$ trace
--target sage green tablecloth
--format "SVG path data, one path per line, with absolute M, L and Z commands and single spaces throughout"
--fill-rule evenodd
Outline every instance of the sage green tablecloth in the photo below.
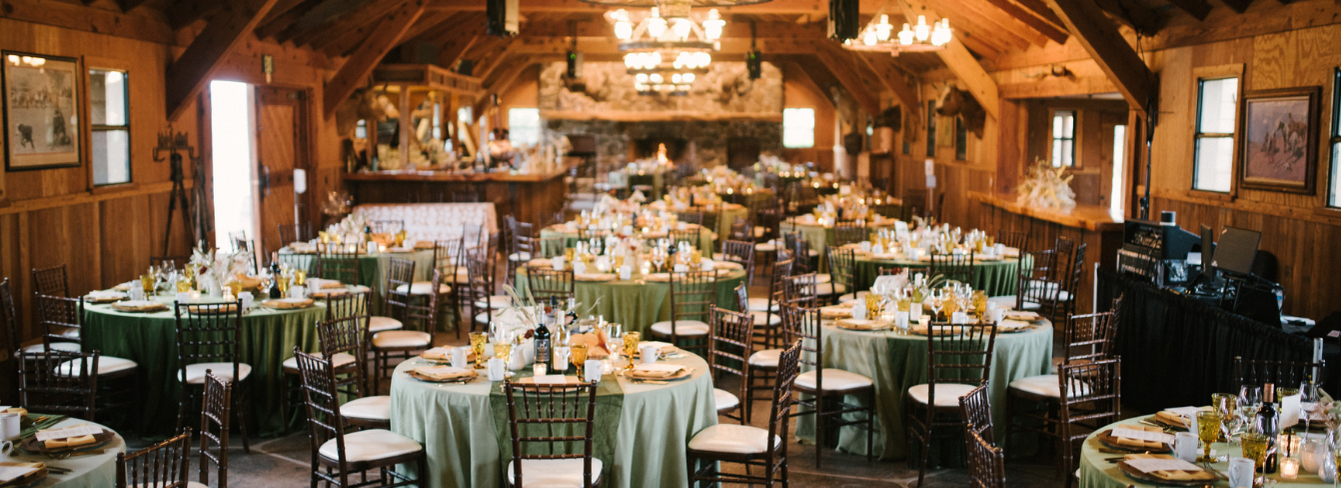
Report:
M 1079 467 L 1079 487 L 1084 488 L 1125 488 L 1133 485 L 1137 487 L 1153 487 L 1162 486 L 1142 482 L 1128 476 L 1119 469 L 1115 463 L 1105 461 L 1105 459 L 1120 456 L 1120 454 L 1104 453 L 1097 450 L 1104 446 L 1092 435 L 1083 442 Z M 1279 483 L 1273 486 L 1283 487 L 1306 487 L 1331 488 L 1334 483 L 1324 483 L 1317 473 L 1307 472 L 1301 468 L 1297 479 L 1291 480 L 1283 479 L 1279 472 L 1267 476 Z M 1227 443 L 1215 443 L 1211 446 L 1218 456 L 1241 457 L 1241 446 Z M 1101 428 L 1097 432 L 1108 430 L 1119 425 L 1133 425 L 1140 426 L 1139 420 L 1151 416 L 1147 415 L 1120 421 Z M 1228 469 L 1228 461 L 1212 463 L 1213 468 L 1223 473 Z M 1209 486 L 1222 487 L 1230 486 L 1227 481 L 1221 480 Z
M 359 256 L 360 276 L 360 285 L 371 287 L 381 296 L 384 292 L 387 277 L 386 273 L 392 258 L 411 260 L 415 262 L 415 269 L 414 280 L 419 281 L 429 280 L 435 265 L 434 260 L 433 249 L 407 252 L 390 252 L 371 254 L 363 254 Z M 291 253 L 287 249 L 280 251 L 281 260 L 291 265 L 304 269 L 313 277 L 320 277 L 316 272 L 316 253 Z M 444 276 L 444 280 L 451 279 Z
M 877 425 L 873 448 L 881 460 L 898 460 L 908 456 L 905 425 L 904 398 L 909 387 L 927 382 L 928 375 L 928 338 L 918 335 L 902 335 L 896 332 L 871 332 L 846 330 L 826 325 L 823 329 L 824 367 L 841 369 L 871 378 L 875 386 Z M 1005 426 L 1005 400 L 1008 383 L 1017 379 L 1048 373 L 1051 363 L 1053 329 L 1050 323 L 1025 331 L 998 335 L 992 357 L 989 391 L 995 425 Z M 859 427 L 849 426 L 841 429 L 838 439 L 839 450 L 866 455 L 866 432 Z M 797 418 L 797 437 L 813 441 L 815 425 L 814 415 Z M 864 402 L 858 397 L 848 397 L 847 401 L 860 404 Z M 832 434 L 826 434 L 826 440 L 832 440 Z
M 150 435 L 168 435 L 175 428 L 179 394 L 175 315 L 170 298 L 158 298 L 169 306 L 167 311 L 144 314 L 114 311 L 109 305 L 87 305 L 82 329 L 83 347 L 86 351 L 98 350 L 105 355 L 129 359 L 139 363 L 138 384 L 145 402 L 138 406 L 137 430 Z M 250 435 L 276 436 L 283 430 L 282 403 L 286 401 L 289 388 L 282 372 L 282 362 L 291 356 L 295 345 L 308 352 L 320 351 L 316 323 L 325 318 L 325 305 L 319 301 L 315 306 L 296 310 L 274 310 L 257 306 L 242 317 L 240 361 L 253 367 L 247 386 L 247 418 L 255 419 L 258 426 L 248 426 Z M 197 425 L 200 413 L 189 408 L 185 425 Z
M 647 329 L 654 323 L 671 319 L 670 286 L 667 282 L 642 281 L 640 275 L 635 275 L 632 281 L 617 280 L 606 282 L 590 282 L 578 281 L 575 285 L 575 293 L 580 316 L 597 315 L 604 316 L 607 321 L 622 324 L 625 331 L 638 331 L 647 336 Z M 745 281 L 746 275 L 744 271 L 734 270 L 727 274 L 718 277 L 716 303 L 718 307 L 731 310 L 737 310 L 736 287 Z M 527 267 L 523 266 L 517 269 L 516 281 L 519 294 L 529 289 Z M 588 310 L 594 303 L 596 309 Z
M 1018 259 L 1013 257 L 994 261 L 986 261 L 974 260 L 975 276 L 972 285 L 975 290 L 985 290 L 989 296 L 1001 296 L 1014 295 L 1016 291 L 1019 265 Z M 930 261 L 912 261 L 903 259 L 885 260 L 872 259 L 868 256 L 864 257 L 859 254 L 855 261 L 853 273 L 853 288 L 857 291 L 867 291 L 879 275 L 879 269 L 892 267 L 909 268 L 915 273 L 920 272 L 926 274 L 931 266 Z M 1025 266 L 1031 266 L 1032 258 L 1027 258 Z
M 717 423 L 712 382 L 703 358 L 689 354 L 685 358 L 665 360 L 695 368 L 692 377 L 663 385 L 632 383 L 621 377 L 606 375 L 601 383 L 618 381 L 618 387 L 605 389 L 606 394 L 623 396 L 617 420 L 602 416 L 601 404 L 612 405 L 599 397 L 595 433 L 599 443 L 614 438 L 612 453 L 602 459 L 605 469 L 602 487 L 681 487 L 688 486 L 685 447 L 694 433 Z M 500 384 L 488 382 L 481 370 L 481 377 L 466 385 L 441 385 L 422 382 L 405 374 L 411 368 L 427 364 L 418 359 L 402 362 L 393 375 L 391 385 L 392 430 L 424 444 L 428 460 L 427 487 L 503 486 L 504 471 L 510 458 L 499 441 L 511 442 L 507 424 L 498 422 L 496 402 L 503 401 Z
M 828 243 L 836 241 L 835 232 L 833 226 L 823 226 L 818 224 L 806 223 L 783 222 L 780 226 L 781 233 L 799 232 L 808 243 L 811 250 L 820 253 L 818 258 L 821 272 L 827 272 L 827 258 L 825 254 Z M 879 224 L 868 222 L 867 229 L 893 228 L 898 220 L 886 219 Z
M 564 244 L 565 248 L 570 248 L 574 247 L 578 239 L 576 231 L 571 232 L 562 230 L 558 230 L 553 226 L 541 230 L 540 237 L 544 238 L 565 237 Z M 705 250 L 705 256 L 710 255 L 706 250 L 714 250 L 714 241 L 712 233 L 701 230 L 699 234 L 699 241 L 697 245 L 698 249 Z M 543 256 L 549 256 L 562 255 L 565 250 L 549 246 L 550 243 L 546 243 L 547 247 L 541 250 Z M 658 237 L 668 237 L 668 235 L 662 235 Z
M 119 434 L 102 448 L 103 453 L 76 456 L 61 460 L 56 460 L 40 454 L 32 454 L 17 449 L 5 460 L 12 462 L 39 462 L 57 466 L 71 470 L 71 473 L 60 475 L 50 474 L 43 480 L 25 488 L 46 488 L 50 487 L 71 488 L 102 488 L 115 486 L 116 476 L 116 455 L 128 451 L 124 440 Z M 53 428 L 66 428 L 85 423 L 95 427 L 106 427 L 96 423 L 74 418 L 68 418 L 56 424 Z

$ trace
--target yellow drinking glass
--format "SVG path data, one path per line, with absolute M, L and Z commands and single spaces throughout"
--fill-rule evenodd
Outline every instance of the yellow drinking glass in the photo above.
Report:
M 502 360 L 507 361 L 509 360 L 512 347 L 511 342 L 504 341 L 502 342 L 494 342 L 494 349 L 495 357 Z
M 579 379 L 584 378 L 583 373 L 583 368 L 588 356 L 588 345 L 584 343 L 570 345 L 572 363 L 576 368 Z
M 1269 436 L 1265 434 L 1252 432 L 1254 433 L 1245 433 L 1241 435 L 1242 452 L 1244 457 L 1253 460 L 1255 465 L 1256 470 L 1261 470 L 1265 462 L 1267 449 L 1269 440 Z M 1210 447 L 1207 447 L 1208 452 Z
M 302 270 L 294 270 L 294 280 L 293 284 L 296 286 L 305 286 L 306 282 L 306 272 Z
M 290 278 L 282 276 L 278 276 L 280 277 L 276 277 L 276 284 L 282 296 L 287 297 L 290 283 Z
M 616 270 L 622 268 L 625 259 L 625 255 L 614 255 L 613 258 L 614 266 Z
M 698 250 L 693 250 L 690 255 L 690 262 L 695 266 L 701 265 L 702 255 L 702 251 Z
M 1198 431 L 1199 438 L 1203 444 L 1204 455 L 1197 460 L 1199 462 L 1215 462 L 1215 458 L 1211 456 L 1211 445 L 1218 440 L 1221 433 L 1222 422 L 1223 418 L 1218 411 L 1211 411 L 1202 411 L 1197 413 Z M 1247 445 L 1245 441 L 1244 447 L 1245 457 L 1247 454 Z
M 405 240 L 407 236 L 407 232 L 405 230 L 401 230 L 396 233 L 394 237 L 395 245 L 397 247 L 402 247 Z
M 152 295 L 154 288 L 155 277 L 151 274 L 146 274 L 139 277 L 143 289 L 147 295 Z
M 906 312 L 910 311 L 910 308 L 912 301 L 910 297 L 905 296 L 905 297 L 897 299 L 897 303 L 898 311 Z
M 960 310 L 960 306 L 958 300 L 953 297 L 948 297 L 943 301 L 942 312 L 947 320 L 956 312 Z
M 180 279 L 176 284 L 176 289 L 178 293 L 184 293 L 189 291 L 191 284 L 189 280 L 184 279 Z
M 1224 419 L 1228 420 L 1237 410 L 1237 396 L 1233 394 L 1221 393 L 1213 393 L 1211 405 Z M 1227 442 L 1227 429 L 1223 429 L 1218 442 Z
M 321 243 L 326 244 L 331 241 L 331 237 L 329 233 L 325 231 L 319 231 L 319 237 Z
M 475 357 L 476 369 L 485 369 L 486 359 L 484 355 L 484 347 L 487 342 L 487 334 L 483 332 L 471 332 L 469 335 L 469 342 Z
M 869 292 L 864 296 L 865 306 L 868 312 L 867 317 L 873 319 L 878 316 L 880 311 L 879 296 Z
M 988 299 L 987 294 L 981 290 L 973 292 L 972 299 L 972 304 L 978 317 L 981 318 L 985 315 Z
M 242 289 L 242 282 L 235 279 L 226 285 L 229 286 L 230 290 L 235 297 L 241 293 Z
M 632 359 L 634 355 L 638 350 L 638 347 L 641 340 L 641 333 L 636 331 L 625 333 L 622 338 L 623 342 L 623 355 L 629 359 L 628 369 L 632 369 L 633 365 Z
M 575 253 L 575 248 L 565 248 L 564 254 L 565 258 L 565 261 L 570 263 L 573 262 L 574 257 Z

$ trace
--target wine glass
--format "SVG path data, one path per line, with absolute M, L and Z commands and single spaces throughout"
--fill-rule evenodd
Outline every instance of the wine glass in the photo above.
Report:
M 1219 440 L 1223 424 L 1222 423 L 1224 417 L 1217 410 L 1201 411 L 1197 413 L 1198 436 L 1203 445 L 1204 455 L 1196 461 L 1208 463 L 1215 462 L 1215 458 L 1211 456 L 1212 444 Z
M 585 343 L 579 343 L 570 345 L 570 355 L 572 364 L 576 366 L 577 375 L 579 379 L 585 378 L 583 375 L 583 370 L 588 357 L 588 345 Z
M 940 290 L 932 290 L 924 300 L 924 304 L 931 308 L 933 312 L 933 320 L 938 319 L 944 300 L 944 293 Z
M 1227 442 L 1234 434 L 1239 424 L 1237 415 L 1237 397 L 1231 394 L 1223 393 L 1213 393 L 1211 406 L 1220 414 L 1223 420 L 1223 427 L 1221 437 L 1221 441 Z
M 1240 388 L 1238 401 L 1239 415 L 1242 421 L 1246 422 L 1248 419 L 1252 419 L 1256 414 L 1261 404 L 1261 388 L 1257 386 L 1248 385 L 1244 385 Z
M 628 359 L 627 369 L 633 369 L 633 358 L 638 349 L 641 338 L 641 333 L 636 331 L 626 332 L 622 337 L 623 345 L 623 353 Z
M 470 332 L 469 337 L 470 345 L 475 356 L 476 360 L 476 369 L 485 369 L 486 358 L 484 356 L 484 347 L 487 340 L 487 334 L 483 332 Z
M 1269 435 L 1259 432 L 1247 432 L 1241 435 L 1241 440 L 1243 457 L 1254 460 L 1255 470 L 1260 471 L 1265 463 L 1269 439 Z M 1332 453 L 1341 453 L 1341 450 L 1334 449 Z

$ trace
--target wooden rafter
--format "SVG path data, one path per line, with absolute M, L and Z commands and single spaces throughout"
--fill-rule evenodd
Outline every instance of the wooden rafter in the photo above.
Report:
M 917 96 L 914 87 L 908 85 L 904 76 L 894 67 L 894 58 L 882 53 L 860 52 L 853 52 L 853 56 L 865 64 L 894 96 L 895 100 L 902 106 L 904 111 L 910 112 L 915 118 L 920 112 L 920 101 Z
M 226 57 L 252 35 L 252 31 L 278 0 L 240 0 L 236 2 L 227 2 L 186 49 L 166 70 L 166 106 L 169 121 L 175 120 L 189 103 L 212 77 Z
M 472 35 L 467 38 L 455 40 L 447 44 L 443 45 L 439 52 L 437 63 L 440 66 L 447 68 L 452 68 L 473 45 L 481 39 L 481 35 Z
M 369 2 L 365 0 L 322 0 L 319 4 L 308 10 L 296 21 L 295 26 L 300 29 L 307 29 L 330 24 L 338 19 L 359 13 Z
M 444 46 L 448 43 L 460 39 L 485 34 L 486 16 L 481 12 L 457 12 L 455 15 L 437 27 L 420 35 L 417 41 Z
M 863 80 L 864 76 L 857 75 L 859 68 L 850 57 L 846 56 L 846 52 L 837 46 L 830 47 L 824 46 L 831 41 L 817 41 L 819 50 L 817 57 L 821 62 L 868 114 L 878 114 L 880 110 L 878 97 L 874 96 Z
M 955 37 L 967 48 L 980 56 L 988 58 L 994 58 L 1001 54 L 1004 49 L 1000 47 L 986 43 L 979 37 L 970 32 L 960 32 L 956 32 Z
M 975 25 L 979 26 L 977 33 L 990 32 L 996 37 L 1009 41 L 1012 47 L 1019 49 L 1024 49 L 1031 45 L 1041 46 L 1047 43 L 1047 38 L 1033 29 L 1014 19 L 998 11 L 986 11 L 978 9 L 970 2 L 958 0 L 938 0 L 937 5 L 947 11 L 952 13 L 949 17 L 952 23 L 970 19 Z
M 273 37 L 296 22 L 298 18 L 302 16 L 305 11 L 315 5 L 320 0 L 281 0 L 258 26 L 255 32 L 258 39 L 264 39 Z
M 296 23 L 290 40 L 298 45 L 309 45 L 315 49 L 321 50 L 338 38 L 344 38 L 350 31 L 358 31 L 356 35 L 367 35 L 369 28 L 376 25 L 381 15 L 394 9 L 400 4 L 397 0 L 373 0 L 367 2 L 360 8 L 355 11 L 334 18 L 329 22 L 310 27 L 304 27 Z
M 128 12 L 144 3 L 147 0 L 117 0 L 117 5 L 121 8 L 122 12 Z
M 1169 0 L 1169 2 L 1191 15 L 1198 20 L 1205 20 L 1212 8 L 1211 5 L 1204 0 Z
M 1008 15 L 1029 26 L 1058 44 L 1064 44 L 1069 37 L 1068 33 L 1062 28 L 1026 9 L 1008 0 L 985 0 L 990 4 Z
M 1018 4 L 1032 13 L 1058 26 L 1064 26 L 1064 24 L 1052 9 L 1046 4 L 1045 0 L 1013 0 Z
M 1138 54 L 1120 33 L 1115 25 L 1089 0 L 1047 0 L 1089 54 L 1115 85 L 1133 110 L 1144 113 L 1148 98 L 1152 92 L 1150 71 Z
M 940 58 L 968 89 L 991 118 L 997 118 L 999 111 L 999 92 L 996 83 L 956 36 L 945 48 L 936 52 Z M 927 6 L 923 0 L 897 0 L 906 17 L 915 18 L 919 15 L 926 16 L 928 23 L 939 21 L 941 16 Z
M 1094 4 L 1117 20 L 1131 27 L 1148 35 L 1157 32 L 1160 26 L 1161 19 L 1154 11 L 1129 0 L 1093 0 Z
M 176 42 L 173 32 L 161 21 L 145 16 L 124 14 L 112 11 L 59 2 L 32 0 L 5 0 L 0 6 L 0 18 L 60 27 L 85 32 L 90 32 L 171 45 Z
M 1023 50 L 1031 44 L 1026 40 L 1009 32 L 1004 32 L 1001 28 L 990 25 L 978 16 L 965 14 L 964 12 L 956 11 L 956 16 L 951 19 L 952 26 L 955 30 L 956 38 L 961 34 L 973 36 L 980 42 L 988 45 L 997 52 L 1012 50 Z M 927 23 L 931 23 L 930 17 Z
M 174 31 L 205 17 L 223 7 L 230 2 L 220 2 L 216 0 L 179 0 L 168 7 L 165 12 L 169 25 Z
M 432 32 L 436 34 L 437 30 L 445 25 L 452 16 L 459 14 L 449 11 L 427 11 L 406 33 L 404 38 L 406 42 L 428 42 L 420 40 L 428 33 Z
M 465 58 L 476 61 L 474 66 L 472 75 L 486 80 L 493 71 L 503 64 L 509 52 L 509 48 L 516 41 L 516 37 L 504 38 L 499 38 L 492 36 L 487 36 L 482 41 L 477 42 Z
M 535 57 L 529 56 L 516 56 L 509 63 L 507 68 L 498 74 L 492 85 L 485 87 L 484 93 L 496 93 L 502 96 L 517 81 L 521 74 L 534 65 L 536 61 Z M 475 113 L 480 113 L 483 108 L 482 104 L 487 103 L 488 97 L 481 97 L 474 108 Z
M 1252 0 L 1222 0 L 1223 4 L 1224 3 L 1236 12 L 1241 14 L 1247 11 L 1248 8 L 1252 2 Z
M 821 19 L 828 10 L 828 0 L 773 0 L 763 4 L 736 6 L 722 9 L 722 14 L 797 14 L 816 15 Z M 529 0 L 521 4 L 527 14 L 534 12 L 562 12 L 601 15 L 607 7 L 584 2 L 579 0 Z M 431 9 L 477 11 L 485 11 L 485 2 L 453 0 L 432 0 Z M 884 0 L 860 0 L 860 11 L 864 13 L 875 13 L 885 4 Z
M 426 5 L 424 0 L 403 0 L 396 8 L 379 16 L 378 24 L 371 34 L 349 57 L 336 74 L 325 86 L 323 105 L 325 117 L 329 118 L 333 116 L 337 106 L 350 96 L 359 86 L 363 85 L 367 77 L 381 60 L 401 39 L 403 35 L 424 12 Z

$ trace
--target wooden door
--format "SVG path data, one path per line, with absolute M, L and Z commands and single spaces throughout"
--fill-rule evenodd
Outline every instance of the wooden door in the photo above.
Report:
M 257 109 L 258 198 L 260 207 L 257 235 L 262 239 L 256 245 L 267 253 L 262 257 L 267 260 L 270 253 L 289 243 L 281 242 L 278 226 L 311 221 L 309 207 L 302 196 L 295 193 L 294 169 L 302 169 L 310 174 L 309 147 L 307 133 L 308 122 L 307 97 L 305 91 L 285 88 L 257 86 L 255 90 Z

